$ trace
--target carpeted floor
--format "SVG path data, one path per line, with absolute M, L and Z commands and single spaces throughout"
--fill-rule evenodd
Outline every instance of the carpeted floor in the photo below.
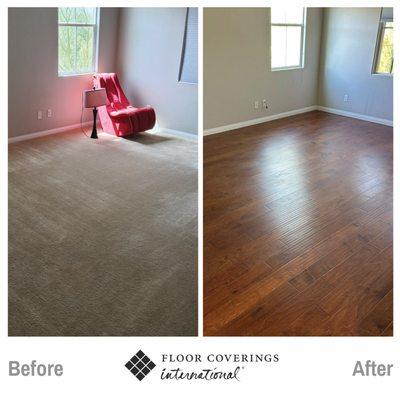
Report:
M 180 335 L 189 336 L 197 334 L 197 143 L 166 136 L 142 134 L 128 140 L 102 134 L 97 142 L 87 138 L 78 132 L 68 132 L 9 145 L 9 336 L 95 336 L 102 335 L 131 336 L 152 335 L 161 336 Z

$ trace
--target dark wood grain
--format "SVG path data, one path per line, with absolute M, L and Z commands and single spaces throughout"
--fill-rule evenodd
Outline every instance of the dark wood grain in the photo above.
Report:
M 262 336 L 285 335 L 393 335 L 392 284 L 392 177 L 393 169 L 392 128 L 385 126 L 320 112 L 313 112 L 206 137 L 204 141 L 204 335 L 257 335 Z

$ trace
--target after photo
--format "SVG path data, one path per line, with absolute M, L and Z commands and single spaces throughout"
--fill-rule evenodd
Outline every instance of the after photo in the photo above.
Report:
M 288 6 L 284 8 L 204 8 L 204 333 L 209 336 L 393 336 L 393 331 L 393 44 L 393 8 L 305 8 Z

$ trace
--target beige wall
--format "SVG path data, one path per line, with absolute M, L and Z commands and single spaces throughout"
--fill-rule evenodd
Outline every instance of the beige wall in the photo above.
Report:
M 372 74 L 374 54 L 381 8 L 329 8 L 324 10 L 324 27 L 321 56 L 321 64 L 319 84 L 319 105 L 389 120 L 393 120 L 393 77 Z M 349 96 L 349 102 L 343 102 L 345 93 Z
M 197 101 L 198 85 L 178 82 L 179 71 L 185 24 L 186 8 L 126 8 L 121 10 L 120 21 L 118 55 L 118 73 L 127 95 L 138 106 L 149 104 L 155 108 L 159 127 L 190 133 L 197 134 Z
M 306 55 L 304 69 L 270 72 L 270 33 L 269 27 L 270 13 L 268 8 L 205 8 L 204 13 L 204 128 L 208 129 L 263 117 L 315 105 L 317 101 L 317 81 L 319 62 L 322 13 L 320 9 L 309 8 L 307 16 Z M 254 108 L 254 101 L 267 99 L 269 110 Z
M 91 87 L 91 75 L 68 77 L 58 77 L 58 41 L 57 8 L 9 8 L 9 58 L 8 62 L 9 104 L 9 137 L 14 137 L 26 134 L 79 123 L 81 114 L 81 98 L 83 90 Z M 102 8 L 100 13 L 99 50 L 99 71 L 104 72 L 115 70 L 115 64 L 118 18 L 118 9 L 112 8 Z M 53 110 L 53 117 L 48 119 L 44 112 L 42 121 L 37 119 L 37 110 L 46 110 L 49 108 Z

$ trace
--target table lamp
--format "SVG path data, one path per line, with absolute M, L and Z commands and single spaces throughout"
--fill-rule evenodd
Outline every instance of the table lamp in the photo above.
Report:
M 107 104 L 107 99 L 106 90 L 103 88 L 98 89 L 92 88 L 94 89 L 84 91 L 84 108 L 93 108 L 93 126 L 92 133 L 90 137 L 93 139 L 97 139 L 98 138 L 96 125 L 97 113 L 98 112 L 97 107 L 99 107 Z

